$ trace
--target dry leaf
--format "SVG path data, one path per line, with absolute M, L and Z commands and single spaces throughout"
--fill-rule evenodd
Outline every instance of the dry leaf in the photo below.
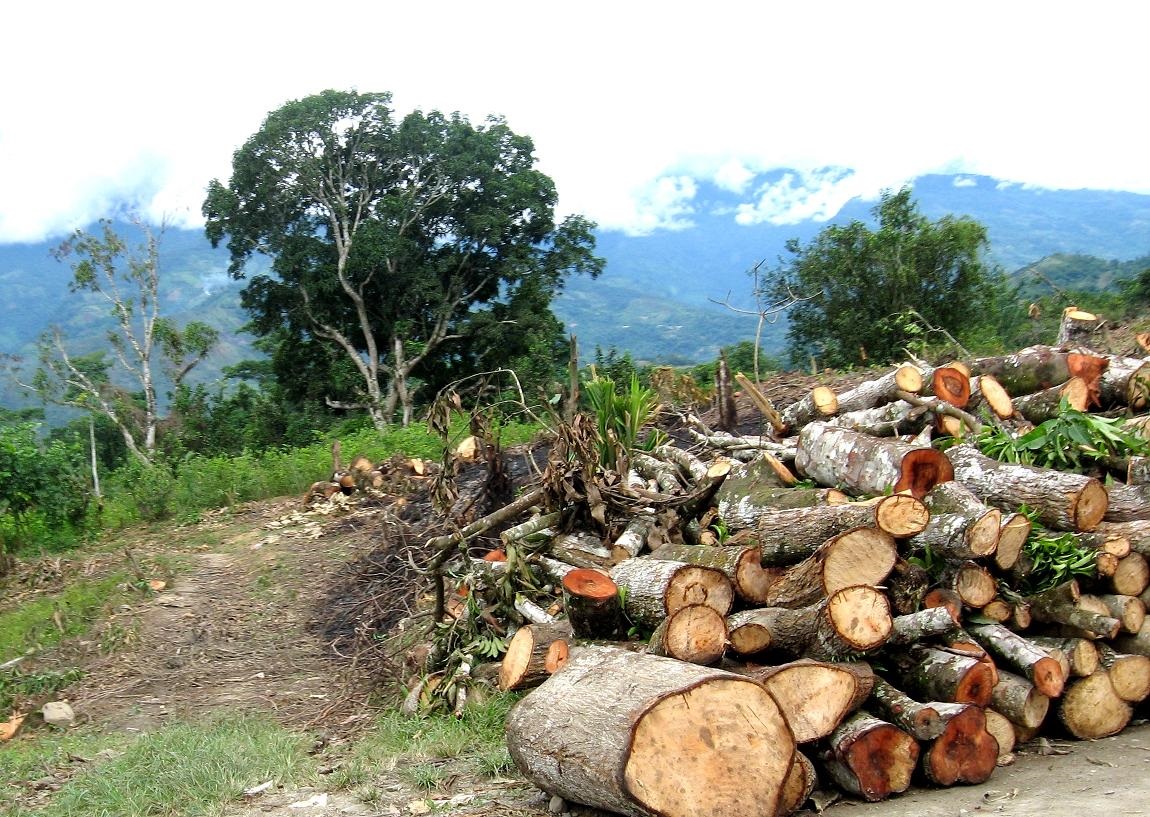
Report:
M 159 592 L 165 589 L 167 585 L 166 581 L 157 579 L 148 580 L 148 585 L 151 590 L 155 592 Z
M 26 716 L 27 715 L 17 715 L 7 721 L 0 724 L 0 742 L 10 740 L 19 730 Z

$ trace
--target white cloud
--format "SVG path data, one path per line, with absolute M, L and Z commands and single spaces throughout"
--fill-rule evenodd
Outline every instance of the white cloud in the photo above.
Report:
M 957 188 L 976 187 L 978 183 L 975 178 L 964 176 L 957 176 L 953 182 L 953 186 Z
M 736 222 L 743 225 L 751 225 L 765 222 L 777 225 L 795 224 L 806 220 L 825 221 L 830 219 L 853 197 L 873 198 L 879 191 L 858 174 L 842 169 L 823 169 L 806 172 L 787 172 L 780 179 L 765 184 L 756 191 L 756 197 L 753 202 L 741 204 L 737 209 Z
M 744 192 L 754 177 L 777 168 L 797 170 L 792 186 L 762 191 L 743 219 L 790 219 L 825 214 L 854 189 L 873 193 L 929 171 L 977 174 L 1039 186 L 1108 188 L 1150 192 L 1150 165 L 1144 159 L 1142 36 L 1150 26 L 1150 5 L 970 1 L 959 16 L 949 6 L 902 0 L 872 5 L 828 2 L 731 8 L 635 4 L 587 0 L 577 9 L 511 0 L 492 5 L 456 0 L 434 0 L 405 6 L 348 0 L 333 20 L 301 0 L 201 1 L 194 8 L 129 0 L 96 4 L 18 4 L 6 13 L 6 30 L 14 33 L 0 56 L 0 74 L 8 78 L 0 105 L 0 240 L 31 239 L 88 221 L 124 198 L 153 213 L 182 214 L 195 223 L 208 180 L 228 176 L 231 154 L 275 107 L 326 88 L 392 91 L 400 114 L 415 107 L 463 112 L 478 122 L 488 114 L 504 114 L 515 130 L 533 137 L 542 169 L 556 179 L 562 212 L 582 212 L 606 227 L 638 231 L 681 226 L 689 216 L 687 176 Z M 839 180 L 810 176 L 813 168 L 849 167 L 855 174 Z

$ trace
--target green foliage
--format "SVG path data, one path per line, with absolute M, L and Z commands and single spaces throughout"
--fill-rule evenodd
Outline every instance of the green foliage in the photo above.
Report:
M 744 340 L 730 346 L 723 346 L 720 351 L 726 356 L 729 369 L 733 373 L 741 372 L 752 378 L 755 371 L 755 346 L 752 340 Z M 695 380 L 703 386 L 713 386 L 718 359 L 692 367 L 691 373 Z M 760 348 L 758 352 L 758 373 L 762 376 L 769 372 L 783 370 L 782 361 Z
M 0 425 L 0 555 L 45 542 L 53 535 L 64 541 L 73 540 L 87 528 L 88 492 L 82 468 L 84 462 L 82 453 L 60 441 L 45 443 L 38 438 L 38 426 L 29 422 L 16 425 Z
M 1057 533 L 1044 529 L 1039 525 L 1036 513 L 1023 505 L 1018 511 L 1028 516 L 1032 524 L 1031 533 L 1023 547 L 1023 553 L 1033 564 L 1031 571 L 1022 579 L 1016 590 L 1025 594 L 1038 593 L 1079 577 L 1093 577 L 1096 573 L 1097 551 L 1080 543 L 1075 535 L 1069 532 Z
M 996 276 L 981 258 L 988 244 L 985 228 L 971 219 L 947 216 L 933 222 L 920 214 L 907 187 L 897 193 L 885 192 L 873 211 L 877 224 L 876 230 L 859 221 L 826 227 L 810 244 L 803 246 L 795 239 L 786 244 L 791 259 L 766 277 L 759 297 L 767 303 L 793 303 L 788 312 L 790 353 L 795 363 L 805 363 L 812 355 L 823 366 L 846 367 L 863 363 L 884 363 L 901 356 L 908 339 L 907 317 L 912 309 L 921 329 L 956 334 L 972 326 L 993 309 L 994 288 L 990 286 Z
M 637 373 L 632 373 L 628 386 L 622 390 L 617 389 L 615 381 L 609 377 L 595 376 L 583 383 L 582 389 L 595 415 L 600 466 L 606 468 L 620 470 L 632 451 L 642 449 L 651 450 L 664 438 L 655 430 L 643 437 L 643 429 L 656 418 L 658 410 L 658 395 L 653 389 L 641 387 Z
M 314 772 L 306 751 L 311 742 L 307 736 L 292 733 L 266 719 L 252 715 L 228 713 L 203 723 L 176 724 L 142 736 L 113 759 L 89 764 L 66 782 L 47 807 L 37 812 L 44 817 L 84 814 L 98 815 L 163 815 L 174 817 L 221 813 L 239 798 L 245 789 L 269 779 L 283 786 L 309 779 Z
M 137 459 L 131 459 L 114 476 L 114 480 L 110 481 L 109 490 L 128 500 L 137 517 L 146 522 L 155 522 L 168 518 L 172 512 L 172 502 L 176 484 L 176 476 L 171 467 L 166 463 L 147 464 Z
M 1003 428 L 990 424 L 984 425 L 977 444 L 982 453 L 999 461 L 1074 471 L 1082 471 L 1108 457 L 1132 455 L 1150 456 L 1150 443 L 1124 429 L 1122 418 L 1108 418 L 1072 409 L 1064 399 L 1060 406 L 1058 415 L 1042 423 L 1023 435 L 1015 437 Z

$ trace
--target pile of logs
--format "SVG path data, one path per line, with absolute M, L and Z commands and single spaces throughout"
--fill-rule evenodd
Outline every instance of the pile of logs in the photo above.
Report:
M 552 596 L 520 599 L 498 678 L 503 690 L 532 690 L 515 705 L 507 725 L 508 746 L 520 771 L 541 789 L 572 801 L 628 815 L 783 815 L 802 806 L 816 786 L 835 787 L 873 802 L 903 791 L 916 779 L 935 785 L 984 782 L 1020 743 L 1046 729 L 1088 740 L 1118 733 L 1130 721 L 1134 705 L 1150 695 L 1150 626 L 1145 616 L 1150 580 L 1150 488 L 1140 484 L 1144 462 L 1123 461 L 1111 486 L 1094 476 L 996 462 L 962 441 L 943 451 L 931 447 L 931 434 L 966 435 L 987 421 L 1018 429 L 1055 415 L 1063 398 L 1078 408 L 1138 414 L 1147 408 L 1148 361 L 1067 348 L 1031 347 L 1016 354 L 930 368 L 907 364 L 840 394 L 820 388 L 780 412 L 743 380 L 772 431 L 757 437 L 717 432 L 692 419 L 692 450 L 669 444 L 629 457 L 630 472 L 556 492 L 539 488 L 441 543 L 454 545 L 503 522 L 502 550 L 543 577 Z M 1032 519 L 1050 530 L 1071 532 L 1097 559 L 1093 578 L 1066 582 L 1040 593 L 1024 593 Z M 474 582 L 495 581 L 508 563 L 474 558 Z

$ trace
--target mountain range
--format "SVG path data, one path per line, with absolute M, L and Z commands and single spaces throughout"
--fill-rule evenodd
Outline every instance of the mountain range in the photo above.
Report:
M 753 338 L 757 327 L 750 271 L 756 264 L 776 265 L 788 239 L 810 240 L 830 222 L 809 220 L 788 224 L 739 224 L 733 216 L 746 197 L 699 181 L 682 228 L 639 235 L 599 230 L 596 252 L 606 259 L 606 270 L 597 280 L 573 278 L 553 305 L 556 313 L 579 339 L 585 361 L 597 349 L 629 353 L 638 361 L 684 364 L 713 359 L 720 347 Z M 948 214 L 971 216 L 988 227 L 991 260 L 1018 277 L 1031 274 L 1044 258 L 1043 275 L 1032 282 L 1037 292 L 1046 286 L 1097 288 L 1112 284 L 1113 272 L 1150 255 L 1150 195 L 1111 191 L 1042 189 L 971 175 L 926 175 L 913 181 L 914 198 L 923 213 L 933 219 Z M 68 291 L 70 268 L 50 255 L 62 237 L 38 244 L 0 244 L 0 356 L 34 356 L 35 338 L 53 323 L 80 349 L 98 344 L 102 331 L 97 306 Z M 161 250 L 165 313 L 179 322 L 197 318 L 221 329 L 224 343 L 197 375 L 202 382 L 217 379 L 221 368 L 253 355 L 250 337 L 241 331 L 246 318 L 239 306 L 239 292 L 245 283 L 228 278 L 226 250 L 213 250 L 201 230 L 169 229 L 162 235 Z M 783 350 L 786 319 L 763 326 L 761 346 L 772 354 Z M 869 220 L 873 202 L 852 198 L 830 221 Z M 14 405 L 18 394 L 11 383 L 0 383 L 0 405 Z

